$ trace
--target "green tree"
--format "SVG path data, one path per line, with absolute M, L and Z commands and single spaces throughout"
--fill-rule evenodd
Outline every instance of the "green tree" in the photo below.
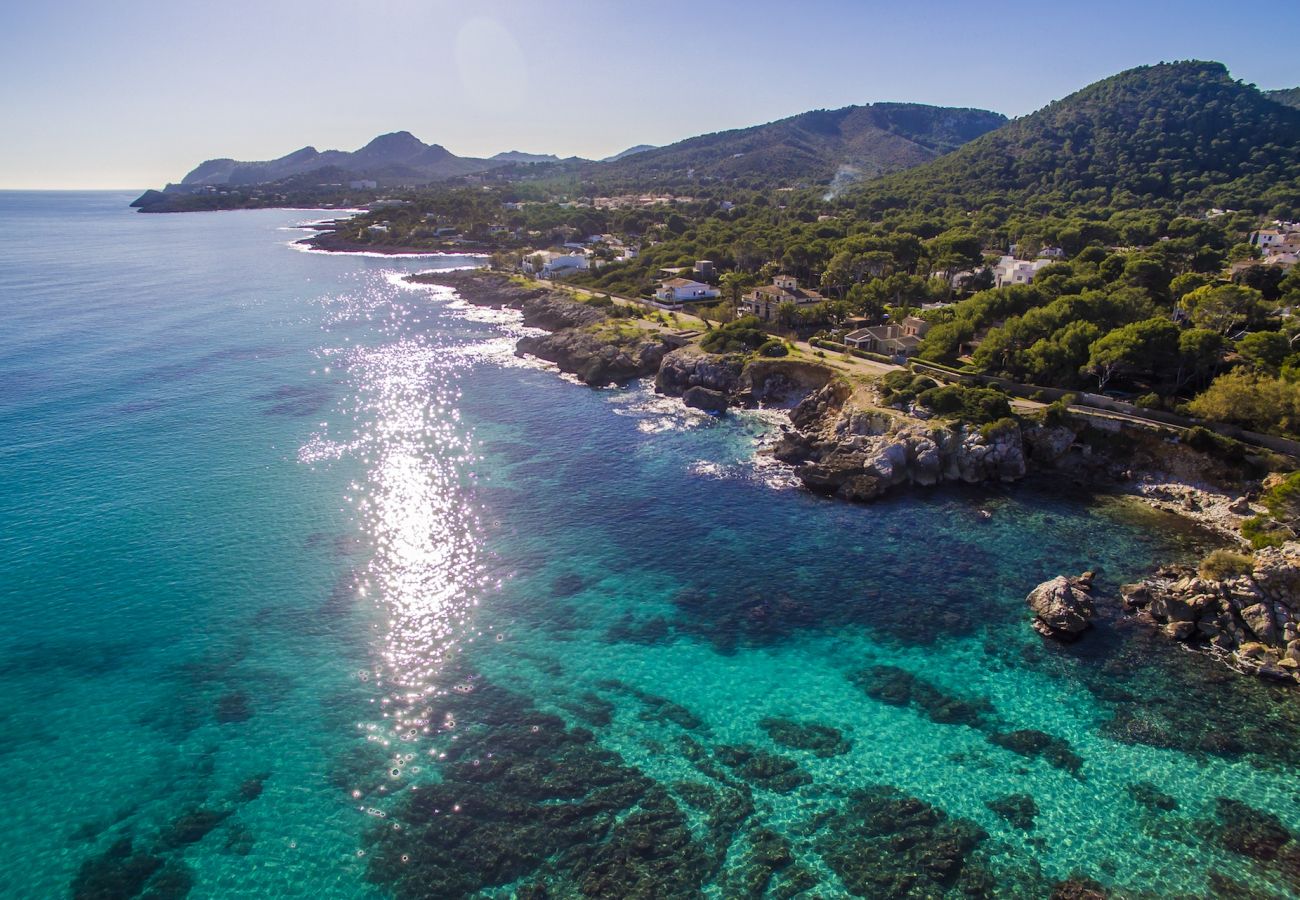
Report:
M 1245 335 L 1236 343 L 1236 352 L 1256 371 L 1276 375 L 1286 358 L 1291 352 L 1290 342 L 1286 336 L 1278 332 L 1259 331 Z
M 1280 379 L 1241 371 L 1219 375 L 1205 392 L 1194 398 L 1187 406 L 1193 415 L 1213 421 L 1237 424 L 1256 431 L 1293 435 L 1300 424 L 1300 386 Z
M 1204 384 L 1214 375 L 1221 366 L 1226 342 L 1223 336 L 1215 331 L 1199 328 L 1190 328 L 1179 335 L 1179 362 L 1175 380 L 1176 388 L 1181 389 L 1189 384 Z
M 1263 299 L 1259 291 L 1233 284 L 1214 284 L 1197 288 L 1184 296 L 1179 304 L 1189 315 L 1192 322 L 1198 326 L 1226 334 L 1234 328 L 1252 321 L 1261 315 Z
M 1129 375 L 1159 371 L 1178 351 L 1179 329 L 1167 319 L 1154 318 L 1117 328 L 1094 342 L 1090 348 L 1086 371 L 1098 378 L 1099 390 L 1104 390 L 1108 382 L 1117 375 Z

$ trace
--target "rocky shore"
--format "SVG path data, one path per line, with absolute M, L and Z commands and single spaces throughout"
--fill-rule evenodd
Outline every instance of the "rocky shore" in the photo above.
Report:
M 665 336 L 612 317 L 605 309 L 578 302 L 564 292 L 521 284 L 504 275 L 477 270 L 418 274 L 407 277 L 411 283 L 450 286 L 467 302 L 487 307 L 518 309 L 525 325 L 545 330 L 548 334 L 520 338 L 515 351 L 521 355 L 531 355 L 555 364 L 562 371 L 575 375 L 588 385 L 602 387 L 656 374 L 672 345 Z
M 1154 435 L 1102 434 L 1079 423 L 1049 424 L 1011 418 L 980 426 L 944 421 L 885 406 L 870 386 L 852 383 L 829 366 L 809 360 L 708 353 L 693 343 L 677 347 L 663 334 L 574 299 L 571 295 L 480 270 L 409 275 L 410 282 L 452 286 L 467 303 L 522 311 L 524 323 L 549 333 L 520 339 L 516 352 L 543 358 L 596 387 L 654 375 L 656 391 L 718 415 L 733 407 L 785 406 L 791 422 L 770 452 L 788 465 L 808 490 L 863 503 L 903 488 L 957 482 L 969 484 L 1015 482 L 1035 470 L 1048 470 L 1073 483 L 1125 493 L 1182 516 L 1240 545 L 1242 519 L 1256 513 L 1233 466 Z M 1259 552 L 1251 572 L 1221 581 L 1210 581 L 1188 568 L 1164 567 L 1151 579 L 1124 589 L 1124 604 L 1174 639 L 1208 650 L 1244 672 L 1255 672 L 1283 680 L 1300 682 L 1300 545 Z M 1089 573 L 1073 578 L 1061 577 L 1037 586 L 1027 597 L 1036 630 L 1048 638 L 1073 641 L 1088 627 L 1094 610 Z
M 1300 543 L 1292 541 L 1279 548 L 1266 548 L 1243 560 L 1240 572 L 1199 572 L 1188 567 L 1172 566 L 1162 567 L 1152 578 L 1122 588 L 1124 604 L 1175 640 L 1206 650 L 1240 670 L 1284 681 L 1300 682 Z

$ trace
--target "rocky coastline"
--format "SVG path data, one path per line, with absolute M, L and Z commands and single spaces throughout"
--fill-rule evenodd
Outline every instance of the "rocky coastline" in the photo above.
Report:
M 1080 423 L 1056 424 L 1008 418 L 982 427 L 934 419 L 885 406 L 871 387 L 851 382 L 832 368 L 817 361 L 708 353 L 692 342 L 681 346 L 653 328 L 640 327 L 560 291 L 517 281 L 499 273 L 467 270 L 407 276 L 410 282 L 452 287 L 467 303 L 520 310 L 525 324 L 548 333 L 520 338 L 515 352 L 542 358 L 595 387 L 654 376 L 656 393 L 680 398 L 684 404 L 719 415 L 734 407 L 779 406 L 789 409 L 790 424 L 768 452 L 787 465 L 810 492 L 866 503 L 901 489 L 950 483 L 993 484 L 1017 482 L 1035 471 L 1048 471 L 1070 483 L 1127 495 L 1188 519 L 1224 540 L 1241 545 L 1241 520 L 1258 512 L 1227 465 L 1187 448 L 1150 435 L 1099 435 Z M 1124 588 L 1124 607 L 1173 638 L 1222 658 L 1239 671 L 1263 674 L 1286 682 L 1300 680 L 1300 543 L 1256 556 L 1256 571 L 1222 583 L 1210 583 L 1185 567 L 1164 567 L 1152 579 Z M 1090 573 L 1048 581 L 1030 592 L 1031 624 L 1047 638 L 1075 641 L 1087 627 L 1095 604 Z
M 1281 547 L 1260 549 L 1251 557 L 1242 557 L 1238 568 L 1225 571 L 1197 570 L 1183 566 L 1163 566 L 1153 577 L 1121 588 L 1125 605 L 1172 639 L 1214 654 L 1237 670 L 1287 682 L 1300 682 L 1300 543 L 1290 542 Z

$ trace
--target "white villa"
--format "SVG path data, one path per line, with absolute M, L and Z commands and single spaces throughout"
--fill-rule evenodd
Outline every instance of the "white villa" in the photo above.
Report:
M 685 303 L 714 300 L 720 296 L 719 290 L 707 284 L 684 278 L 678 277 L 664 281 L 654 293 L 654 304 L 662 308 L 677 309 Z
M 1053 260 L 1046 258 L 1042 258 L 1030 261 L 1017 259 L 1012 256 L 1003 256 L 996 265 L 992 267 L 995 287 L 1002 287 L 1017 284 L 1030 284 L 1040 269 L 1051 264 Z
M 527 255 L 522 259 L 521 267 L 526 274 L 547 278 L 588 270 L 590 266 L 590 260 L 584 254 L 564 254 L 549 251 Z M 540 268 L 535 262 L 540 256 L 541 262 Z
M 824 302 L 825 298 L 820 293 L 800 288 L 796 278 L 786 275 L 777 275 L 771 285 L 758 287 L 743 297 L 740 306 L 743 315 L 753 315 L 764 321 L 772 321 L 782 303 L 792 303 L 797 307 L 804 307 Z

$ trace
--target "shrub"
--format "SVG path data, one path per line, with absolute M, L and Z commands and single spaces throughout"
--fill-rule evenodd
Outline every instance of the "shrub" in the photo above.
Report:
M 1000 438 L 1014 434 L 1019 432 L 1019 423 L 1014 417 L 1003 417 L 982 426 L 980 432 L 986 442 L 994 442 Z
M 768 357 L 782 357 L 787 356 L 789 352 L 784 342 L 778 339 L 769 339 L 759 346 L 758 352 L 761 356 Z
M 745 317 L 724 325 L 706 334 L 699 345 L 707 351 L 714 353 L 746 352 L 758 348 L 770 339 L 770 335 L 761 329 L 759 320 L 755 317 Z
M 1265 516 L 1257 516 L 1244 520 L 1241 527 L 1242 535 L 1249 541 L 1253 549 L 1262 549 L 1266 547 L 1278 547 L 1285 543 L 1291 536 L 1289 532 Z
M 1136 406 L 1146 409 L 1161 409 L 1163 404 L 1162 398 L 1154 392 L 1150 392 L 1137 398 L 1135 402 Z
M 1293 526 L 1300 523 L 1300 472 L 1294 472 L 1267 490 L 1262 500 L 1273 519 L 1280 523 Z
M 1202 560 L 1198 569 L 1198 574 L 1204 579 L 1214 581 L 1221 581 L 1250 572 L 1253 565 L 1253 556 L 1226 549 L 1219 549 L 1212 552 Z
M 1183 433 L 1182 442 L 1193 449 L 1229 461 L 1239 461 L 1245 456 L 1245 447 L 1240 442 L 1212 431 L 1202 426 L 1193 426 Z
M 917 395 L 916 401 L 936 414 L 950 417 L 972 424 L 984 424 L 1011 417 L 1011 408 L 1005 395 L 992 389 L 959 385 L 948 385 L 924 390 Z
M 1078 401 L 1077 394 L 1067 394 L 1047 405 L 1044 411 L 1044 424 L 1051 426 L 1059 426 L 1067 424 L 1070 420 L 1069 407 Z

